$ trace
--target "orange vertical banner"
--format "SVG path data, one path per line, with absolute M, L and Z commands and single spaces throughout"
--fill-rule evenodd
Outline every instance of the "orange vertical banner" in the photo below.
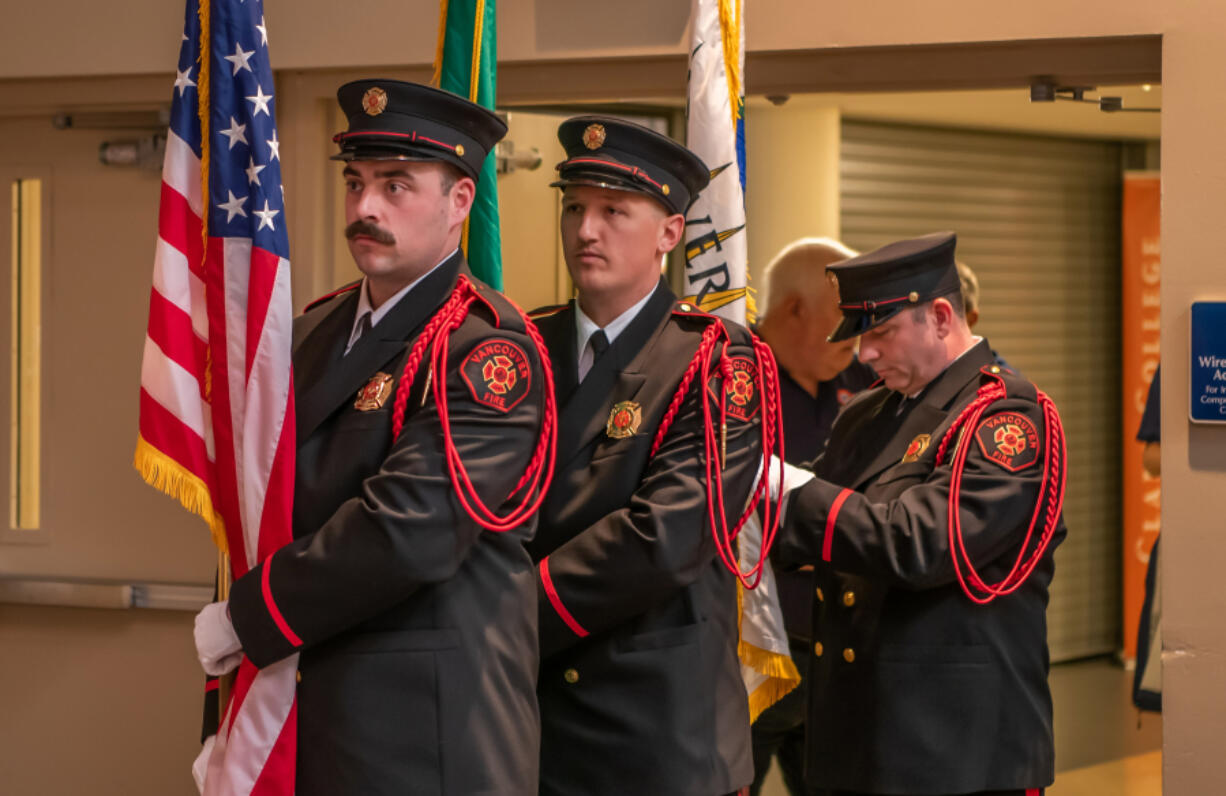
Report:
M 1122 209 L 1122 331 L 1123 449 L 1122 453 L 1123 541 L 1123 656 L 1127 662 L 1136 658 L 1136 636 L 1144 592 L 1146 567 L 1152 547 L 1160 529 L 1160 480 L 1145 473 L 1142 464 L 1143 444 L 1135 439 L 1151 382 L 1159 363 L 1160 343 L 1160 183 L 1158 172 L 1125 172 Z

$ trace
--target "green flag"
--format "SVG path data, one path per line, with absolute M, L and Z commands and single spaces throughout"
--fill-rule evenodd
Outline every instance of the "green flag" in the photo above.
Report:
M 439 44 L 434 65 L 437 85 L 491 110 L 495 109 L 496 87 L 496 25 L 495 0 L 441 0 Z M 465 234 L 467 259 L 475 276 L 496 289 L 503 288 L 495 155 L 491 151 L 482 169 Z

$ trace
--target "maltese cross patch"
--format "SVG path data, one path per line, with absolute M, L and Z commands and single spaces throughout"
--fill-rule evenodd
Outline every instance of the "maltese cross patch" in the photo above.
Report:
M 746 357 L 738 356 L 731 359 L 732 373 L 731 378 L 723 379 L 727 412 L 729 416 L 742 421 L 748 421 L 755 415 L 759 407 L 760 399 L 757 381 L 757 363 Z M 721 380 L 718 375 L 712 375 L 709 387 L 713 398 L 717 400 L 718 390 L 716 386 Z
M 465 359 L 461 368 L 461 375 L 477 402 L 506 413 L 515 407 L 527 394 L 531 385 L 531 372 L 527 356 L 522 348 L 508 340 L 496 338 L 481 343 L 471 351 Z
M 1027 416 L 1013 412 L 1004 412 L 992 416 L 982 421 L 975 432 L 975 438 L 984 456 L 1006 470 L 1015 473 L 1038 463 L 1040 448 L 1039 434 L 1033 422 Z

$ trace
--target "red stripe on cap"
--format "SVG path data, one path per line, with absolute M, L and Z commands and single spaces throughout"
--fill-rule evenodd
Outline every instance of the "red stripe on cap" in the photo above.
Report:
M 268 611 L 278 629 L 289 642 L 296 648 L 302 646 L 302 641 L 291 629 L 273 600 L 270 585 L 270 564 L 274 557 L 270 557 L 264 563 L 261 579 L 263 597 Z
M 574 158 L 565 162 L 563 165 L 568 166 L 574 164 L 581 163 L 594 164 L 608 166 L 623 170 L 629 172 L 632 176 L 640 178 L 650 183 L 662 191 L 662 185 L 651 178 L 640 168 L 631 166 L 627 166 L 610 161 L 594 158 Z
M 867 312 L 879 306 L 902 302 L 905 301 L 910 301 L 910 295 L 897 298 L 878 301 L 867 301 L 851 303 L 839 303 L 840 309 L 855 309 Z
M 455 152 L 457 146 L 419 135 L 415 132 L 407 133 L 399 133 L 387 131 L 356 131 L 358 132 L 345 133 L 334 136 L 334 142 L 339 142 L 351 137 L 381 136 L 385 137 L 404 138 L 413 141 L 424 141 L 439 147 L 447 149 Z
M 556 612 L 568 627 L 580 638 L 586 637 L 590 633 L 579 624 L 562 603 L 550 575 L 548 565 L 548 557 L 544 557 L 539 564 L 539 569 L 542 585 L 551 604 Z
M 1035 788 L 1030 788 L 1026 790 L 1026 796 L 1041 796 L 1041 789 Z
M 832 505 L 826 521 L 825 532 L 823 540 L 823 549 L 822 553 L 823 561 L 830 562 L 832 552 L 833 534 L 838 514 L 847 498 L 852 494 L 852 490 L 844 488 L 836 497 Z

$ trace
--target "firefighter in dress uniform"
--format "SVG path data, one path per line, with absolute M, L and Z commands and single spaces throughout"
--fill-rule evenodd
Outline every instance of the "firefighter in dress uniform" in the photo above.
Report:
M 361 80 L 341 86 L 337 95 L 349 129 L 335 137 L 344 166 L 348 247 L 365 278 L 311 305 L 295 322 L 293 355 L 297 442 L 292 542 L 235 582 L 228 603 L 212 603 L 197 619 L 197 647 L 206 671 L 217 675 L 236 664 L 239 649 L 261 668 L 299 652 L 297 790 L 298 796 L 350 794 L 537 794 L 539 723 L 536 696 L 536 572 L 525 548 L 550 470 L 554 416 L 547 364 L 530 325 L 504 297 L 473 278 L 458 247 L 481 166 L 507 127 L 495 114 L 444 91 L 394 80 Z
M 829 268 L 837 276 L 843 318 L 831 340 L 860 335 L 860 358 L 880 375 L 884 383 L 853 398 L 836 421 L 825 453 L 811 465 L 812 473 L 790 473 L 786 508 L 777 555 L 784 565 L 816 564 L 807 746 L 807 786 L 816 794 L 1036 794 L 1053 781 L 1053 736 L 1045 610 L 1054 569 L 1052 551 L 1065 535 L 1060 509 L 1066 472 L 1063 434 L 1055 407 L 1032 383 L 995 364 L 989 343 L 969 332 L 962 309 L 952 232 L 895 243 Z
M 724 565 L 711 526 L 736 525 L 762 460 L 764 418 L 777 414 L 777 378 L 769 352 L 745 329 L 678 300 L 659 275 L 663 256 L 683 238 L 685 211 L 710 178 L 707 166 L 683 146 L 649 129 L 614 118 L 587 116 L 566 120 L 557 133 L 568 158 L 558 166 L 562 199 L 561 238 L 577 296 L 567 304 L 533 313 L 550 351 L 559 405 L 558 467 L 530 551 L 538 562 L 541 670 L 538 692 L 542 721 L 541 793 L 549 796 L 648 794 L 720 796 L 749 785 L 753 775 L 747 701 L 738 665 L 737 580 Z

